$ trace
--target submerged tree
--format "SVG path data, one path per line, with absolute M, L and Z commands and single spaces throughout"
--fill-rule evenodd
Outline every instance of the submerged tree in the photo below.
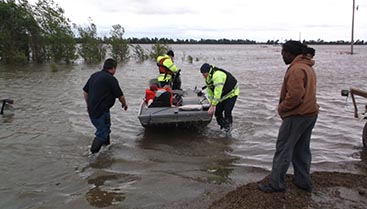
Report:
M 11 0 L 6 1 L 0 0 L 0 53 L 1 61 L 6 64 L 11 64 L 26 63 L 31 60 L 38 63 L 42 63 L 49 60 L 62 61 L 68 63 L 72 61 L 76 58 L 75 53 L 75 44 L 73 34 L 67 20 L 63 16 L 63 10 L 54 4 L 52 0 L 39 0 L 36 6 L 31 6 L 27 0 L 17 0 L 19 1 Z
M 90 26 L 84 27 L 86 28 L 80 27 L 78 27 L 78 30 L 80 38 L 81 43 L 80 47 L 78 51 L 79 54 L 84 60 L 87 64 L 97 64 L 101 62 L 105 57 L 106 53 L 106 49 L 103 45 L 102 39 L 97 37 L 97 29 L 95 24 L 90 21 Z
M 2 62 L 6 64 L 24 64 L 30 61 L 30 56 L 29 37 L 34 36 L 39 38 L 39 28 L 37 24 L 32 15 L 32 12 L 29 5 L 26 1 L 20 1 L 20 4 L 16 4 L 14 0 L 10 0 L 8 1 L 0 1 L 0 57 Z
M 110 32 L 111 38 L 109 39 L 109 43 L 111 47 L 111 54 L 112 58 L 113 58 L 119 62 L 124 62 L 128 61 L 129 57 L 129 46 L 127 40 L 123 39 L 123 36 L 125 32 L 125 29 L 120 25 L 118 24 L 111 27 L 113 28 Z
M 154 60 L 160 55 L 166 54 L 165 53 L 168 51 L 169 47 L 165 44 L 160 43 L 162 42 L 157 41 L 152 47 L 152 49 L 150 53 L 150 57 L 153 61 Z
M 51 0 L 39 0 L 34 8 L 34 13 L 40 27 L 41 27 L 45 44 L 46 58 L 47 61 L 71 63 L 77 58 L 76 53 L 76 43 L 74 39 L 74 35 L 71 29 L 70 21 L 64 17 L 64 10 L 61 8 Z
M 135 58 L 138 63 L 141 63 L 148 59 L 149 59 L 149 57 L 146 53 L 143 47 L 140 47 L 142 46 L 138 44 L 134 46 L 133 45 Z

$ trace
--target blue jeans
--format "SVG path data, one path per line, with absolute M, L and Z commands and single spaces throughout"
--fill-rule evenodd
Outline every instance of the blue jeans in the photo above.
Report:
M 110 113 L 111 112 L 107 111 L 98 118 L 90 118 L 93 125 L 95 126 L 96 130 L 95 135 L 95 139 L 96 139 L 104 143 L 107 143 L 109 139 L 109 136 L 111 132 L 110 128 L 111 126 L 111 122 Z
M 311 134 L 317 119 L 317 116 L 291 116 L 283 120 L 279 130 L 276 146 L 276 151 L 274 155 L 272 169 L 270 177 L 270 184 L 273 188 L 278 190 L 286 188 L 285 182 L 286 174 L 291 162 L 294 170 L 294 183 L 299 186 L 306 189 L 312 189 L 312 184 L 310 176 L 311 157 L 310 144 Z

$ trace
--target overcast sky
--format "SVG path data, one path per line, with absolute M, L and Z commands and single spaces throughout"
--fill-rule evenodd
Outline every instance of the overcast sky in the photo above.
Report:
M 125 28 L 125 37 L 135 37 L 139 38 L 146 37 L 152 38 L 156 37 L 160 38 L 164 37 L 175 39 L 219 39 L 223 38 L 232 39 L 246 39 L 258 41 L 293 39 L 294 40 L 316 40 L 321 39 L 327 41 L 343 40 L 347 41 L 351 40 L 353 0 L 242 0 L 135 0 L 54 0 L 59 6 L 65 10 L 65 14 L 72 22 L 87 27 L 89 16 L 96 25 L 99 35 L 108 35 L 112 25 L 119 24 Z M 354 40 L 367 40 L 367 0 L 355 0 L 358 8 L 355 13 Z

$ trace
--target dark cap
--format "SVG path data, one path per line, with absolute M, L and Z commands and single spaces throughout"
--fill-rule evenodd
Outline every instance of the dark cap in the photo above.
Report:
M 302 43 L 300 41 L 296 41 L 290 40 L 283 44 L 282 49 L 283 50 L 293 55 L 296 55 L 303 54 L 303 53 L 306 48 L 306 46 Z
M 174 57 L 174 52 L 171 50 L 169 50 L 166 54 L 172 57 Z
M 202 73 L 209 73 L 211 66 L 210 64 L 206 63 L 205 63 L 201 66 L 200 71 Z
M 110 59 L 106 59 L 104 63 L 103 68 L 104 70 L 108 70 L 114 68 L 118 67 L 117 66 L 117 62 L 113 59 L 109 58 Z

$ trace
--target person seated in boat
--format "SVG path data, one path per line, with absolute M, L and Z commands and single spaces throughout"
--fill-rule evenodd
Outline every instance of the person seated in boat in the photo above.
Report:
M 156 60 L 159 71 L 159 75 L 157 79 L 159 83 L 159 87 L 163 87 L 167 85 L 171 86 L 172 88 L 173 82 L 173 77 L 177 78 L 175 80 L 179 79 L 179 68 L 175 65 L 173 60 L 174 58 L 174 52 L 170 49 L 166 54 L 162 56 L 158 56 Z M 180 84 L 179 86 L 176 88 L 180 88 Z
M 145 96 L 151 97 L 152 90 L 154 93 L 154 97 L 151 101 L 151 99 L 147 101 L 148 107 L 171 107 L 173 102 L 173 94 L 171 88 L 167 85 L 162 88 L 160 88 L 156 86 L 153 85 L 150 89 L 150 91 L 147 91 L 148 93 L 149 94 Z
M 157 84 L 152 84 L 149 89 L 148 87 L 145 91 L 145 103 L 149 106 L 153 101 L 156 94 L 156 92 L 158 89 L 158 88 Z

